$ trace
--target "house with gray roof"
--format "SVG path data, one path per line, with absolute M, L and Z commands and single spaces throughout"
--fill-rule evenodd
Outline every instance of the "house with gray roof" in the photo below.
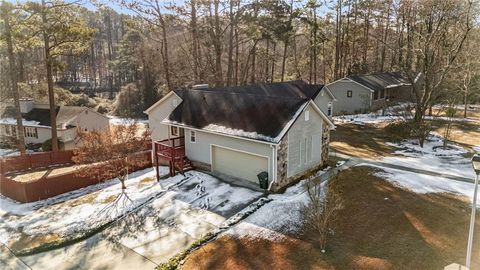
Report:
M 334 115 L 355 114 L 368 112 L 373 110 L 377 110 L 387 105 L 398 102 L 413 101 L 413 89 L 409 80 L 397 72 L 384 72 L 379 73 L 356 75 L 351 75 L 330 83 L 325 86 L 336 96 L 336 102 L 334 102 Z
M 78 128 L 87 131 L 104 130 L 109 128 L 109 118 L 106 116 L 86 107 L 72 106 L 57 106 L 55 111 L 56 115 L 56 127 L 59 140 L 63 142 L 66 150 L 74 148 Z M 43 104 L 35 103 L 31 98 L 20 98 L 20 110 L 22 114 L 22 122 L 24 127 L 25 141 L 28 144 L 40 144 L 51 138 L 50 108 L 48 104 Z M 18 136 L 14 105 L 1 104 L 0 109 L 0 135 L 4 138 L 15 138 Z
M 332 104 L 335 98 L 331 92 L 322 85 L 312 85 L 300 80 L 288 82 L 229 87 L 210 87 L 202 85 L 178 91 L 171 92 L 144 112 L 149 116 L 149 125 L 154 146 L 154 158 L 168 161 L 174 174 L 177 170 L 183 172 L 186 163 L 188 168 L 195 167 L 202 168 L 220 176 L 224 175 L 234 179 L 245 180 L 258 184 L 260 172 L 268 178 L 268 189 L 277 190 L 314 168 L 322 166 L 328 157 L 329 133 L 334 127 L 329 115 L 332 111 Z

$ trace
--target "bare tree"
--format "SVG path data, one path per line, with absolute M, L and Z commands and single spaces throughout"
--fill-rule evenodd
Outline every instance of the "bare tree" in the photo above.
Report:
M 304 225 L 308 231 L 314 232 L 323 254 L 325 251 L 329 233 L 333 230 L 338 213 L 343 207 L 343 200 L 337 189 L 338 187 L 336 183 L 337 177 L 334 178 L 330 179 L 328 183 L 321 183 L 316 179 L 309 179 L 306 184 L 306 188 L 309 198 L 308 204 L 304 207 L 302 212 L 305 221 Z
M 150 149 L 150 136 L 148 132 L 140 130 L 139 125 L 135 123 L 128 125 L 120 125 L 106 131 L 92 132 L 84 132 L 79 130 L 79 139 L 81 143 L 74 151 L 73 161 L 79 165 L 85 165 L 79 167 L 78 173 L 85 176 L 94 177 L 98 179 L 110 179 L 117 178 L 121 183 L 122 190 L 126 189 L 125 182 L 129 173 L 132 169 L 146 166 L 152 161 L 148 150 Z

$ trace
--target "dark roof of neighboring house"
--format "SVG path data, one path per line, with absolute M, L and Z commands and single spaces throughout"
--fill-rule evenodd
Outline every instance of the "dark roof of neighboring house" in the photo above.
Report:
M 384 73 L 379 73 L 356 75 L 350 75 L 346 77 L 350 79 L 371 89 L 375 91 L 382 90 L 386 88 L 395 87 L 403 85 L 411 85 L 408 79 L 404 77 L 398 72 L 382 72 Z
M 202 130 L 210 125 L 221 127 L 220 133 L 230 133 L 231 135 L 272 142 L 282 138 L 277 138 L 285 127 L 294 117 L 299 109 L 318 94 L 324 85 L 310 85 L 302 81 L 292 81 L 280 83 L 251 85 L 243 86 L 184 90 L 182 98 L 183 100 L 169 116 L 168 121 Z M 255 133 L 259 136 L 251 136 Z
M 57 126 L 61 126 L 87 109 L 86 107 L 70 106 L 57 106 L 56 111 L 56 118 Z M 50 109 L 34 108 L 27 113 L 22 113 L 22 118 L 28 121 L 35 121 L 40 123 L 37 125 L 45 126 L 50 126 Z M 5 107 L 1 113 L 1 118 L 15 118 L 15 112 L 14 107 L 10 106 Z

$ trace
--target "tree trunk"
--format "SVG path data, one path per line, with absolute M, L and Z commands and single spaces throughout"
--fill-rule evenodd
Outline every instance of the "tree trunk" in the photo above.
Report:
M 52 151 L 59 151 L 57 131 L 56 116 L 56 109 L 54 91 L 52 72 L 52 59 L 50 55 L 50 45 L 49 34 L 44 29 L 43 36 L 44 42 L 45 60 L 46 74 L 47 80 L 48 94 L 50 113 L 51 138 L 52 144 Z M 42 0 L 42 21 L 45 26 L 48 25 L 46 5 L 44 0 Z
M 285 71 L 286 60 L 287 56 L 288 40 L 285 40 L 284 43 L 284 48 L 282 60 L 281 77 L 281 82 L 283 82 L 284 81 Z
M 17 71 L 15 63 L 13 48 L 12 40 L 11 29 L 9 18 L 9 11 L 4 7 L 5 3 L 1 4 L 5 10 L 2 10 L 4 22 L 5 38 L 7 45 L 8 56 L 9 64 L 9 71 L 11 86 L 12 94 L 14 99 L 15 111 L 15 116 L 17 124 L 17 134 L 18 138 L 17 142 L 21 155 L 25 155 L 26 153 L 24 130 L 20 108 L 19 95 L 17 81 Z
M 275 62 L 276 56 L 276 42 L 274 42 L 273 45 L 273 53 L 272 62 L 271 71 L 270 82 L 273 83 L 274 81 Z
M 167 35 L 165 22 L 161 13 L 159 9 L 158 11 L 159 21 L 161 28 L 162 37 L 163 49 L 163 58 L 162 56 L 163 61 L 163 65 L 165 73 L 165 78 L 168 90 L 169 91 L 173 90 L 173 87 L 171 82 L 169 60 Z
M 230 14 L 229 38 L 228 49 L 228 53 L 227 74 L 227 83 L 226 81 L 227 86 L 231 86 L 232 82 L 233 66 L 233 46 L 234 32 L 236 21 L 235 17 L 233 12 L 234 0 L 230 0 L 230 6 L 229 10 Z
M 197 84 L 200 80 L 199 71 L 198 63 L 199 64 L 198 53 L 199 47 L 198 37 L 197 24 L 197 10 L 196 12 L 197 5 L 196 0 L 191 0 L 191 23 L 190 23 L 192 38 L 192 48 L 194 75 L 194 79 Z
M 341 51 L 340 45 L 341 25 L 342 21 L 341 18 L 342 0 L 338 0 L 337 2 L 336 19 L 336 23 L 335 44 L 335 48 L 334 69 L 334 79 L 338 79 L 339 78 L 340 58 L 340 49 Z

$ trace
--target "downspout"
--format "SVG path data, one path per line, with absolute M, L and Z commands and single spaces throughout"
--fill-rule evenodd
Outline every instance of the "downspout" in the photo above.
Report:
M 268 190 L 271 190 L 273 183 L 277 181 L 277 145 L 272 145 L 274 144 L 270 145 L 272 149 L 272 180 L 269 185 Z

